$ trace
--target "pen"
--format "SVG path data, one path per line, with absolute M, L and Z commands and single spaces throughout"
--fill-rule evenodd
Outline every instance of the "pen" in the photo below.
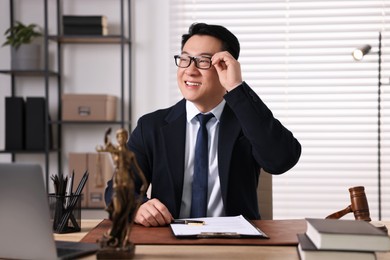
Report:
M 204 225 L 205 223 L 205 221 L 199 220 L 188 220 L 176 219 L 172 221 L 171 224 L 177 224 L 194 225 Z
M 83 189 L 85 185 L 89 175 L 88 171 L 85 171 L 80 181 L 75 193 L 66 210 L 63 216 L 62 217 L 60 222 L 56 229 L 59 233 L 64 231 L 70 217 L 73 224 L 75 228 L 79 224 L 76 222 L 74 217 L 72 213 L 80 196 Z
M 71 176 L 69 177 L 66 190 L 66 206 L 67 208 L 70 204 L 71 194 L 72 196 L 73 190 L 73 185 L 74 175 L 74 171 L 73 171 Z

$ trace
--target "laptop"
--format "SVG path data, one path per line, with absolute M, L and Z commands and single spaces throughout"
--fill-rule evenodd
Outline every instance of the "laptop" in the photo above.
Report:
M 77 242 L 55 241 L 54 239 L 51 220 L 50 220 L 48 200 L 43 177 L 43 172 L 41 166 L 37 164 L 11 163 L 0 163 L 0 258 L 21 259 L 74 259 L 85 255 L 92 254 L 98 250 L 98 245 L 94 244 Z

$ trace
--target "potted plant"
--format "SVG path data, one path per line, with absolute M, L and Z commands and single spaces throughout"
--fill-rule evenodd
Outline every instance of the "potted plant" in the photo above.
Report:
M 33 41 L 37 38 L 43 35 L 38 29 L 36 24 L 32 24 L 26 25 L 18 21 L 16 21 L 14 25 L 7 29 L 4 34 L 8 37 L 6 39 L 2 46 L 6 46 L 7 45 L 11 46 L 11 70 L 35 70 L 40 69 L 41 51 L 41 45 Z

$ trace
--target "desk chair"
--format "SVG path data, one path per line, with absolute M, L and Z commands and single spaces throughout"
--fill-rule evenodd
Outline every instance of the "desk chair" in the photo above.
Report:
M 258 188 L 257 187 L 258 203 L 260 211 L 261 219 L 266 220 L 272 220 L 273 218 L 273 206 L 272 185 L 272 175 L 266 172 L 262 169 L 261 170 Z

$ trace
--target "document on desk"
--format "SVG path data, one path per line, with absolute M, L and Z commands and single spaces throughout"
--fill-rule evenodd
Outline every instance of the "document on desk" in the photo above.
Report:
M 213 217 L 190 219 L 186 219 L 189 221 L 183 222 L 177 222 L 179 224 L 171 223 L 171 228 L 175 236 L 179 238 L 256 238 L 254 237 L 263 238 L 270 238 L 261 230 L 255 226 L 246 219 L 241 215 L 240 216 L 228 217 Z M 191 225 L 191 220 L 203 221 L 203 224 L 197 224 Z

